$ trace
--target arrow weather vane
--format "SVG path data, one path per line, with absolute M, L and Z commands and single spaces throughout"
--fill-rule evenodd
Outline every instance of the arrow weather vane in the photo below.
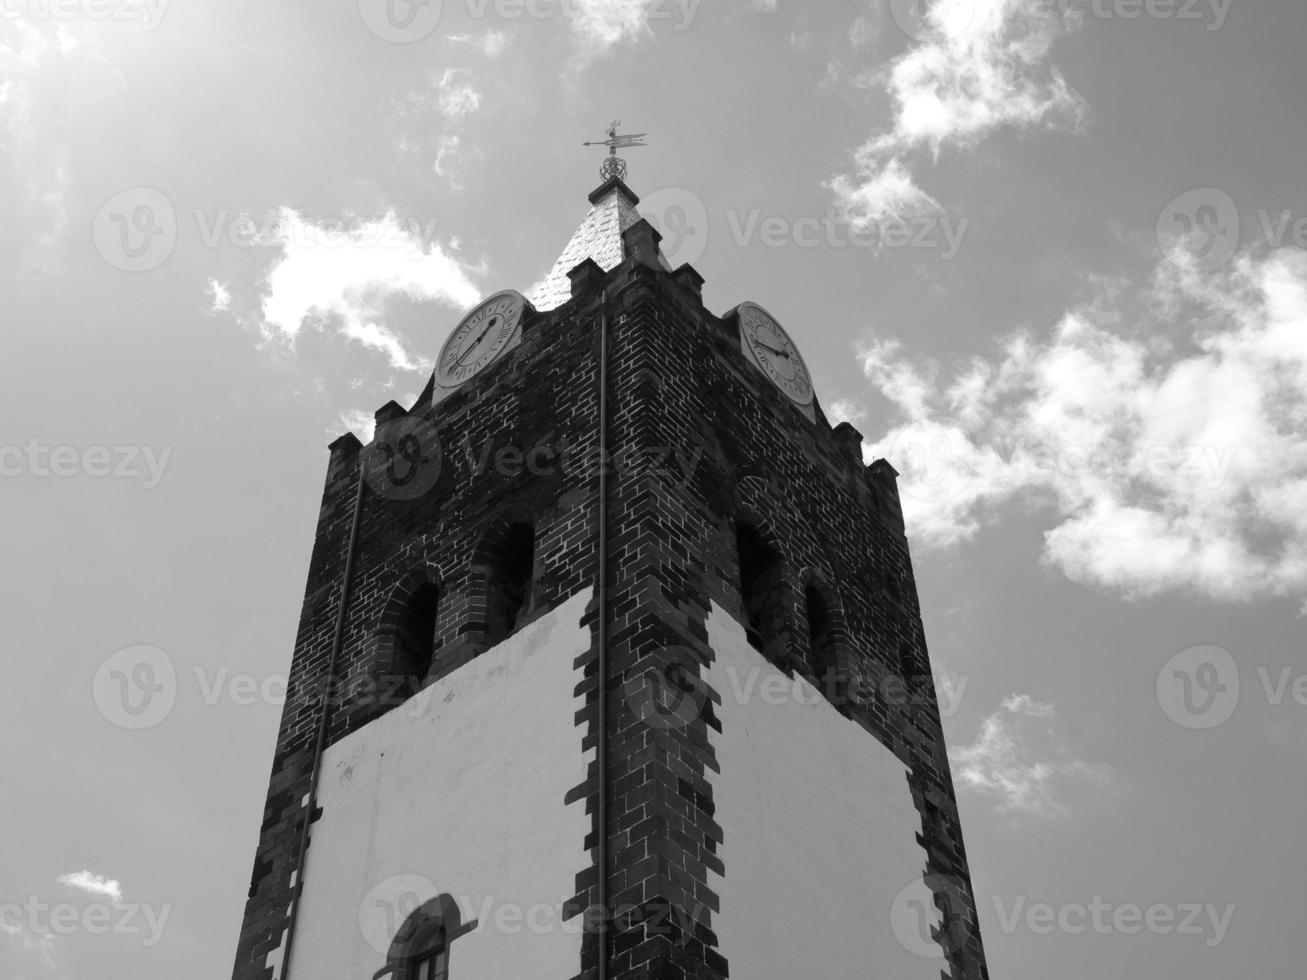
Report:
M 618 149 L 647 146 L 643 139 L 649 134 L 645 133 L 619 135 L 617 130 L 621 123 L 620 119 L 615 121 L 610 125 L 607 141 L 586 141 L 582 146 L 605 146 L 609 148 L 609 154 L 600 169 L 601 178 L 606 182 L 614 178 L 625 181 L 628 172 L 626 161 L 617 156 Z

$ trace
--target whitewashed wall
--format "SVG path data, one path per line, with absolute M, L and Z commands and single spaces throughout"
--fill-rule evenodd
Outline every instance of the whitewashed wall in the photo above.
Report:
M 710 732 L 720 771 L 708 773 L 724 838 L 721 853 L 726 875 L 709 877 L 721 903 L 713 923 L 732 976 L 747 980 L 792 980 L 798 976 L 830 980 L 938 980 L 945 963 L 935 944 L 927 957 L 918 937 L 939 917 L 933 908 L 925 913 L 901 896 L 906 888 L 913 900 L 925 894 L 921 879 L 927 856 L 914 837 L 921 825 L 906 779 L 906 767 L 863 728 L 839 715 L 808 683 L 791 681 L 748 645 L 742 626 L 714 604 L 708 624 L 709 641 L 716 656 L 706 678 L 723 699 L 719 709 L 722 733 Z
M 562 922 L 561 907 L 575 892 L 575 876 L 590 864 L 582 843 L 591 826 L 582 801 L 564 806 L 564 794 L 585 780 L 588 757 L 574 715 L 583 702 L 572 693 L 580 676 L 572 664 L 590 645 L 590 633 L 579 625 L 590 594 L 577 596 L 376 721 L 330 747 L 324 754 L 319 799 L 323 817 L 314 825 L 306 865 L 305 887 L 291 968 L 295 976 L 317 980 L 368 980 L 386 964 L 385 952 L 397 927 L 414 907 L 443 892 L 453 896 L 480 927 L 452 944 L 451 976 L 493 980 L 567 980 L 580 970 L 581 921 Z

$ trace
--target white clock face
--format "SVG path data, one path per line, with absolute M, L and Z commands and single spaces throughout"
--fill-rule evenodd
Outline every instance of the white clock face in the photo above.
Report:
M 776 320 L 761 307 L 753 303 L 744 303 L 739 309 L 739 318 L 742 341 L 760 369 L 790 398 L 797 404 L 806 406 L 813 401 L 814 391 L 809 372 L 794 342 Z
M 523 297 L 515 291 L 506 291 L 491 297 L 466 316 L 449 337 L 440 355 L 436 370 L 437 380 L 443 387 L 456 387 L 468 381 L 490 365 L 506 348 L 519 330 L 525 305 Z

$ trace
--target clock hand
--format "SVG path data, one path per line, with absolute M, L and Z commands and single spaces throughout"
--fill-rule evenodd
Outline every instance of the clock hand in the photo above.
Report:
M 773 347 L 758 340 L 757 342 L 759 346 L 763 347 L 777 355 L 788 360 L 790 357 L 789 353 Z
M 468 354 L 477 348 L 484 337 L 491 327 L 491 320 L 472 343 L 465 347 L 462 354 L 455 363 L 456 367 L 462 365 Z

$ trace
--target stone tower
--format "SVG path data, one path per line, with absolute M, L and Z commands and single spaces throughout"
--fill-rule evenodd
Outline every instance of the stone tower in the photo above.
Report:
M 702 305 L 702 277 L 689 265 L 670 270 L 634 193 L 616 177 L 590 195 L 591 208 L 549 276 L 526 297 L 505 291 L 473 310 L 449 339 L 426 390 L 412 407 L 383 406 L 371 446 L 349 434 L 333 442 L 278 741 L 233 976 L 237 980 L 459 980 L 714 980 L 984 978 L 987 974 L 893 469 L 884 459 L 866 465 L 858 432 L 826 421 L 793 335 L 752 302 L 717 317 Z

